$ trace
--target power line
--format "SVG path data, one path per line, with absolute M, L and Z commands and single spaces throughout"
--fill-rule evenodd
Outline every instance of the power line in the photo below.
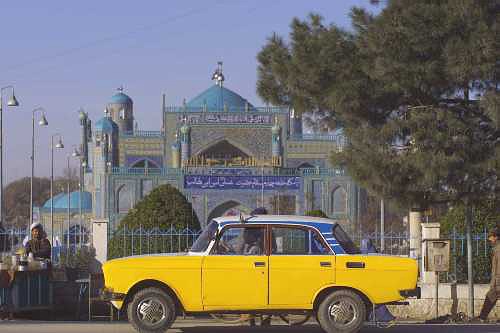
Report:
M 98 45 L 126 38 L 137 33 L 154 29 L 154 28 L 172 23 L 179 20 L 205 11 L 214 7 L 214 5 L 210 5 L 193 9 L 178 15 L 173 16 L 167 19 L 157 23 L 143 26 L 133 30 L 123 33 L 95 40 L 73 48 L 70 48 L 60 52 L 31 59 L 22 63 L 15 64 L 4 69 L 3 72 L 8 72 L 42 61 L 55 59 Z M 216 0 L 214 4 L 219 5 L 230 0 Z

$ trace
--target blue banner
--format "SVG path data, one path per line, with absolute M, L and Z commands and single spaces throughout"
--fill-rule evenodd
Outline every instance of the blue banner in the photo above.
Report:
M 271 190 L 300 190 L 301 177 L 293 176 L 227 176 L 205 175 L 184 175 L 184 188 L 189 189 L 206 189 L 229 190 L 234 189 Z

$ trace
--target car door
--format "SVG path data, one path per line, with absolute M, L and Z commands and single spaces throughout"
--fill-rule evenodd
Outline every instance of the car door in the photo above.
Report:
M 204 258 L 202 266 L 202 282 L 203 304 L 205 310 L 223 309 L 228 310 L 263 309 L 267 307 L 268 301 L 268 256 L 266 252 L 267 234 L 265 226 L 251 225 L 232 225 L 224 228 L 221 232 L 215 245 L 210 254 Z
M 317 292 L 327 285 L 335 283 L 335 257 L 321 236 L 315 229 L 307 227 L 279 225 L 270 227 L 271 247 L 271 253 L 269 259 L 269 304 L 271 308 L 312 308 L 313 299 Z

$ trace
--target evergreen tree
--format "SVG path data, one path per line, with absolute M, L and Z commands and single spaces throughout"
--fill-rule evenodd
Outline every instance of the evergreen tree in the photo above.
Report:
M 168 184 L 159 186 L 154 189 L 131 209 L 121 221 L 114 235 L 109 242 L 108 249 L 110 258 L 120 257 L 125 255 L 155 252 L 182 250 L 186 249 L 193 240 L 189 238 L 189 234 L 185 237 L 181 237 L 177 235 L 167 238 L 161 237 L 150 237 L 145 231 L 158 230 L 166 230 L 172 228 L 180 233 L 183 230 L 188 229 L 195 231 L 199 229 L 199 222 L 190 202 L 189 203 L 183 194 L 173 186 Z
M 495 195 L 497 169 L 492 167 L 491 160 L 495 155 L 498 133 L 490 115 L 499 111 L 492 101 L 498 97 L 498 13 L 495 9 L 495 1 L 454 0 L 432 1 L 389 0 L 380 14 L 375 16 L 360 8 L 354 8 L 351 13 L 353 32 L 349 34 L 334 26 L 324 27 L 319 17 L 313 16 L 307 21 L 293 20 L 289 46 L 282 38 L 274 35 L 259 54 L 259 74 L 258 91 L 263 99 L 272 103 L 286 103 L 303 111 L 328 112 L 329 118 L 320 120 L 332 128 L 340 121 L 349 140 L 349 145 L 332 159 L 335 164 L 345 165 L 353 178 L 373 193 L 411 207 L 422 208 L 441 202 L 462 202 L 470 205 Z M 488 98 L 489 103 L 477 103 L 471 94 L 476 94 L 481 101 Z

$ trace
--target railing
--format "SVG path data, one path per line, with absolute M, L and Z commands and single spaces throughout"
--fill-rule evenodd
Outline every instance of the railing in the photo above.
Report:
M 113 167 L 111 171 L 113 175 L 146 175 L 144 176 L 153 175 L 159 176 L 176 175 L 181 175 L 181 169 L 171 168 L 140 168 L 118 167 Z
M 108 256 L 111 258 L 156 253 L 170 253 L 187 251 L 198 237 L 201 232 L 200 230 L 187 228 L 181 229 L 173 227 L 166 229 L 161 229 L 157 228 L 149 229 L 144 229 L 141 227 L 133 229 L 122 228 L 115 231 L 111 236 L 108 245 Z
M 289 137 L 289 141 L 332 141 L 337 143 L 338 145 L 345 146 L 347 142 L 347 138 L 344 135 L 340 134 L 301 134 L 297 135 L 293 135 Z
M 159 131 L 138 130 L 137 130 L 133 130 L 135 131 L 130 131 L 120 132 L 120 136 L 129 137 L 133 136 L 140 137 L 161 137 L 165 134 L 163 132 Z
M 316 175 L 321 176 L 345 176 L 346 174 L 344 169 L 340 168 L 302 168 L 298 169 L 294 168 L 257 167 L 239 167 L 196 167 L 172 168 L 139 168 L 117 167 L 113 167 L 111 171 L 113 175 L 132 175 L 155 176 L 164 176 L 197 175 L 218 175 L 222 176 L 226 175 L 237 176 L 281 176 L 312 176 Z
M 450 259 L 450 271 L 442 275 L 441 278 L 444 282 L 450 282 L 454 281 L 463 282 L 467 280 L 467 265 L 466 261 L 467 251 L 467 244 L 466 235 L 457 233 L 456 230 L 447 235 L 442 235 L 442 238 L 450 240 Z M 473 244 L 474 272 L 474 278 L 475 282 L 486 283 L 490 280 L 491 247 L 488 242 L 487 235 L 487 230 L 483 230 L 483 232 L 472 235 Z M 384 249 L 382 253 L 390 255 L 409 256 L 410 252 L 410 241 L 411 237 L 405 232 L 400 233 L 392 232 L 384 234 Z M 378 232 L 364 235 L 353 235 L 353 240 L 356 244 L 360 244 L 362 239 L 370 239 L 377 249 L 381 249 L 381 236 Z
M 192 112 L 200 112 L 198 113 L 207 112 L 221 112 L 219 113 L 228 112 L 241 112 L 270 113 L 287 113 L 289 112 L 287 107 L 272 106 L 260 107 L 255 107 L 251 106 L 245 107 L 227 107 L 220 109 L 216 109 L 209 107 L 200 107 L 178 106 L 168 106 L 164 108 L 165 112 L 179 113 Z
M 145 229 L 141 227 L 133 229 L 122 228 L 115 231 L 109 236 L 108 251 L 110 257 L 118 257 L 156 253 L 168 253 L 185 251 L 190 248 L 199 235 L 201 231 L 196 229 L 182 228 L 171 227 L 167 229 Z M 463 282 L 467 280 L 466 262 L 467 248 L 466 236 L 453 230 L 450 235 L 442 237 L 451 240 L 451 255 L 450 272 L 441 275 L 443 281 L 456 281 Z M 475 282 L 487 283 L 490 277 L 491 247 L 488 243 L 486 230 L 473 235 L 474 276 Z M 384 254 L 402 256 L 409 256 L 410 250 L 410 236 L 405 232 L 389 232 L 384 235 Z M 23 247 L 23 241 L 27 234 L 27 229 L 14 229 L 0 230 L 0 257 L 8 255 Z M 69 233 L 69 252 L 74 252 L 76 248 L 88 246 L 92 235 L 88 232 L 75 229 Z M 370 239 L 376 248 L 380 249 L 381 239 L 380 234 L 375 233 L 361 235 L 357 234 L 352 235 L 352 239 L 356 244 L 360 244 L 362 239 Z M 58 263 L 60 254 L 68 252 L 67 243 L 68 232 L 65 232 L 62 243 L 53 244 L 54 261 Z
M 78 226 L 73 226 L 69 232 L 65 230 L 61 238 L 60 233 L 54 233 L 54 241 L 52 245 L 52 256 L 54 263 L 59 263 L 61 254 L 66 253 L 75 253 L 77 248 L 81 248 L 90 244 L 91 234 L 84 228 L 80 229 Z M 0 258 L 13 254 L 18 250 L 25 247 L 25 242 L 27 242 L 29 238 L 29 234 L 27 228 L 11 228 L 13 229 L 0 230 Z M 51 236 L 49 234 L 49 240 L 52 244 Z

